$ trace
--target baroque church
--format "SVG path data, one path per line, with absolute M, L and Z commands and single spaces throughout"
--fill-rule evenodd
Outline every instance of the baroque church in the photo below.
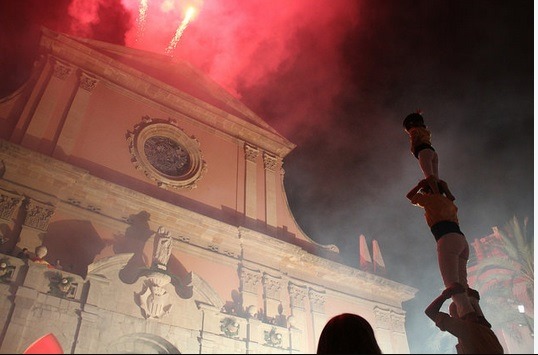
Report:
M 320 333 L 329 318 L 341 313 L 359 313 L 372 324 L 383 353 L 409 353 L 402 303 L 413 298 L 418 290 L 373 272 L 343 265 L 337 246 L 317 244 L 300 229 L 289 208 L 284 187 L 283 159 L 296 147 L 257 115 L 191 65 L 177 59 L 94 40 L 72 37 L 43 28 L 37 57 L 30 77 L 21 87 L 0 100 L 0 288 L 0 353 L 21 353 L 37 339 L 51 332 L 58 340 L 65 353 L 315 353 Z

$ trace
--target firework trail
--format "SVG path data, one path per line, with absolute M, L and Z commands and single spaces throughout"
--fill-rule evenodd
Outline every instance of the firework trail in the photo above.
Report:
M 169 55 L 176 47 L 184 31 L 188 25 L 193 16 L 195 11 L 194 7 L 189 7 L 186 12 L 185 16 L 179 27 L 177 29 L 174 36 L 170 42 L 168 46 L 165 51 Z
M 135 41 L 139 41 L 138 40 L 141 36 L 143 34 L 146 21 L 147 12 L 148 8 L 148 0 L 141 0 L 140 3 L 138 12 L 137 23 L 137 31 Z

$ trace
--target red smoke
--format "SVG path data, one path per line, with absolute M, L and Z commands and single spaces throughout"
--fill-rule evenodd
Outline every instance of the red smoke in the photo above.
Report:
M 258 114 L 269 121 L 276 120 L 277 129 L 286 134 L 298 130 L 296 120 L 304 118 L 315 125 L 316 118 L 329 110 L 333 99 L 342 91 L 344 76 L 341 70 L 341 53 L 342 38 L 356 23 L 358 1 L 268 0 L 255 1 L 233 0 L 182 1 L 178 0 L 147 0 L 147 10 L 144 27 L 137 26 L 141 0 L 16 0 L 9 6 L 21 16 L 30 17 L 30 22 L 73 35 L 101 40 L 163 54 L 183 18 L 187 7 L 194 6 L 197 10 L 195 17 L 189 24 L 171 55 L 188 61 L 203 71 L 237 97 L 243 99 Z M 284 80 L 283 75 L 292 75 Z

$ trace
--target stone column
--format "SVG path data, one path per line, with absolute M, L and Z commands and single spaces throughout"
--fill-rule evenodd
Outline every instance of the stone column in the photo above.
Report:
M 266 222 L 268 226 L 277 227 L 276 187 L 276 172 L 280 165 L 279 161 L 276 157 L 271 155 L 265 152 L 263 155 L 265 174 L 265 196 Z
M 257 165 L 258 149 L 255 147 L 247 144 L 246 143 L 244 147 L 245 151 L 246 165 L 245 184 L 245 213 L 246 217 L 256 220 L 257 218 Z

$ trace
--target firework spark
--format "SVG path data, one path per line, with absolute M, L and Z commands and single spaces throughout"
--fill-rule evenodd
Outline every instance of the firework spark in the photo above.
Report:
M 148 0 L 141 0 L 140 3 L 138 12 L 137 23 L 137 33 L 135 41 L 136 40 L 137 41 L 143 33 L 146 21 L 147 12 L 148 8 Z
M 191 6 L 187 10 L 185 16 L 183 20 L 177 29 L 174 36 L 170 42 L 168 46 L 165 51 L 169 55 L 176 47 L 184 31 L 188 25 L 192 18 L 195 12 L 195 8 Z

